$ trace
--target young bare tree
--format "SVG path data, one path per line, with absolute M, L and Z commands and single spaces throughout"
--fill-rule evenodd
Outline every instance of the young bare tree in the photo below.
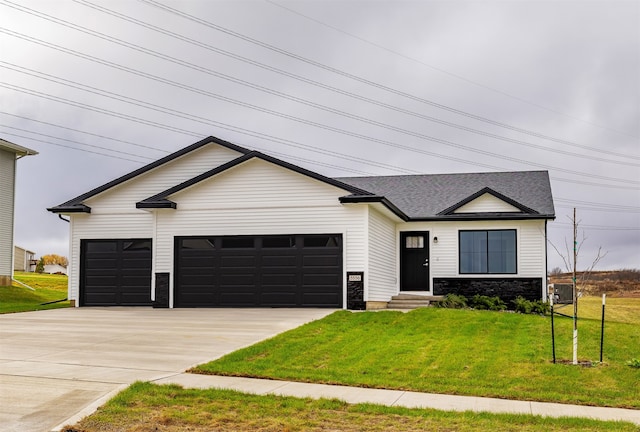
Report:
M 581 272 L 580 281 L 578 285 L 577 274 L 577 263 L 580 252 L 587 239 L 583 230 L 582 235 L 582 241 L 578 243 L 578 231 L 579 223 L 576 219 L 576 210 L 574 207 L 572 220 L 573 230 L 573 248 L 572 252 L 565 237 L 565 255 L 553 243 L 549 241 L 549 243 L 562 259 L 568 273 L 572 273 L 573 291 L 573 304 L 574 308 L 573 319 L 573 364 L 578 364 L 578 330 L 577 326 L 578 312 L 578 300 L 582 295 L 582 291 L 588 282 L 595 267 L 609 252 L 603 252 L 601 246 L 599 246 L 596 256 L 589 267 L 585 270 Z

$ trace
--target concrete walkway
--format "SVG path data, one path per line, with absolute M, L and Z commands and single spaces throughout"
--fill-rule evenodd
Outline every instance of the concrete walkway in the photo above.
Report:
M 580 417 L 601 420 L 626 421 L 640 425 L 640 410 L 624 409 L 523 401 L 478 397 L 445 395 L 393 390 L 375 389 L 259 379 L 189 374 L 179 374 L 174 376 L 155 380 L 156 384 L 177 384 L 187 388 L 210 388 L 231 389 L 246 393 L 264 395 L 268 394 L 299 397 L 339 399 L 351 403 L 369 403 L 410 408 L 428 408 L 453 411 L 468 411 L 536 415 L 552 417 Z

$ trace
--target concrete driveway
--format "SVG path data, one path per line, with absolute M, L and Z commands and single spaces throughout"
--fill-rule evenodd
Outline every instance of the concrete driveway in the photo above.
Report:
M 75 415 L 87 414 L 122 388 L 136 380 L 151 381 L 172 376 L 198 364 L 208 361 L 305 323 L 328 315 L 333 310 L 321 309 L 175 309 L 117 308 L 75 308 L 0 315 L 0 422 L 3 431 L 49 431 Z

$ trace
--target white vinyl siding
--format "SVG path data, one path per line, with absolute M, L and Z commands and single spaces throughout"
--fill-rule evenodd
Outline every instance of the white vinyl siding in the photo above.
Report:
M 523 221 L 475 221 L 453 222 L 423 222 L 403 223 L 398 225 L 398 231 L 429 231 L 432 238 L 437 237 L 438 243 L 430 242 L 430 273 L 431 278 L 482 277 L 506 277 L 501 274 L 459 275 L 459 251 L 458 234 L 460 230 L 493 230 L 516 229 L 517 263 L 517 273 L 508 275 L 508 277 L 546 278 L 545 233 L 545 220 Z
M 85 204 L 92 208 L 92 213 L 116 213 L 125 210 L 135 209 L 135 203 L 145 199 L 241 156 L 241 153 L 216 144 L 210 144 L 178 158 L 133 179 L 86 200 Z
M 368 275 L 367 280 L 365 301 L 388 301 L 393 295 L 397 294 L 397 270 L 396 266 L 397 256 L 396 226 L 395 222 L 390 220 L 374 209 L 370 207 L 369 213 L 368 256 Z
M 486 193 L 455 210 L 454 213 L 483 213 L 506 212 L 521 212 L 521 210 L 514 206 L 488 193 Z
M 16 161 L 16 153 L 0 150 L 0 276 L 11 276 L 13 273 L 13 235 L 14 225 L 13 221 L 14 215 L 15 171 Z

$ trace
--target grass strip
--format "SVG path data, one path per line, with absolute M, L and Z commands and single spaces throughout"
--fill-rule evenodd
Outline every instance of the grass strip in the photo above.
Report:
M 134 432 L 237 431 L 278 432 L 313 431 L 448 431 L 474 432 L 493 431 L 564 431 L 613 431 L 628 432 L 637 431 L 637 426 L 629 423 L 596 421 L 587 419 L 567 418 L 556 419 L 525 415 L 511 415 L 398 408 L 367 404 L 352 405 L 341 401 L 324 399 L 318 400 L 287 397 L 250 395 L 228 390 L 206 390 L 186 389 L 173 385 L 156 385 L 148 383 L 136 383 L 118 395 L 95 413 L 75 425 L 64 428 L 65 432 Z

